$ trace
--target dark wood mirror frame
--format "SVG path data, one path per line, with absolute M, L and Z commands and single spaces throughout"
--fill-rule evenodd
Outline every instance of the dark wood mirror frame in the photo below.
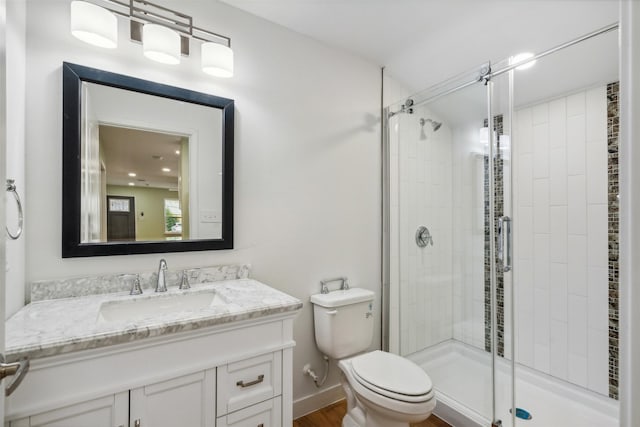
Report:
M 62 191 L 62 258 L 193 251 L 233 249 L 233 233 L 234 119 L 234 104 L 233 100 L 96 69 L 64 62 L 63 67 L 63 162 Z M 222 234 L 220 239 L 209 239 L 173 241 L 107 242 L 81 243 L 81 112 L 82 82 L 88 82 L 210 107 L 222 110 Z

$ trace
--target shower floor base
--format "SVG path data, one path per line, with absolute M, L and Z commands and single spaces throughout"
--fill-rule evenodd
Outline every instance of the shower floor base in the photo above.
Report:
M 447 408 L 462 416 L 455 427 L 488 426 L 491 415 L 491 359 L 489 354 L 476 348 L 451 340 L 407 357 L 423 368 L 433 381 L 441 408 L 436 407 L 436 413 L 447 419 L 447 414 L 438 410 Z M 569 426 L 592 427 L 614 427 L 619 425 L 619 406 L 617 401 L 520 365 L 516 365 L 516 406 L 525 409 L 533 415 L 531 420 L 516 419 L 516 427 L 564 427 Z M 496 391 L 498 404 L 496 409 L 504 427 L 511 427 L 510 404 L 511 389 L 509 380 L 511 373 L 509 365 L 502 359 L 498 357 Z

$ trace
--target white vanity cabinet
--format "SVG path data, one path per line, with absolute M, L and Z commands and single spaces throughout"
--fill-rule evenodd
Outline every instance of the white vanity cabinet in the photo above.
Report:
M 7 424 L 11 427 L 103 427 L 125 426 L 128 425 L 128 419 L 129 393 L 125 392 L 84 402 L 32 415 L 32 416 L 12 421 Z
M 210 369 L 205 371 L 137 388 L 130 391 L 130 412 L 129 427 L 173 427 L 180 426 L 215 427 L 215 413 L 213 404 L 215 397 L 215 369 Z
M 152 338 L 32 360 L 31 370 L 15 393 L 7 399 L 6 426 L 11 427 L 276 427 L 292 424 L 292 384 L 293 318 L 297 313 L 293 311 Z
M 217 427 L 235 427 L 280 426 L 282 422 L 281 407 L 282 384 L 283 380 L 282 361 L 282 352 L 274 352 L 228 364 L 223 367 L 219 367 L 217 371 L 217 402 L 216 406 L 218 418 Z

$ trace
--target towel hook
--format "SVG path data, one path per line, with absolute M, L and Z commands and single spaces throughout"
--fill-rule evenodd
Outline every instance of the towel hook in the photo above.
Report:
M 11 179 L 6 179 L 6 191 L 13 193 L 15 199 L 17 204 L 18 210 L 18 227 L 15 234 L 11 233 L 8 227 L 5 227 L 8 235 L 12 240 L 17 240 L 21 236 L 23 229 L 23 211 L 21 201 L 18 193 L 16 189 L 15 180 Z

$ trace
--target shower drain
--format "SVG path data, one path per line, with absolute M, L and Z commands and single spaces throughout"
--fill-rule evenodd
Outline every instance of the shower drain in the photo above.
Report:
M 516 417 L 525 420 L 530 420 L 532 419 L 532 415 L 526 410 L 522 408 L 516 408 Z M 509 412 L 512 413 L 512 411 L 510 408 Z

